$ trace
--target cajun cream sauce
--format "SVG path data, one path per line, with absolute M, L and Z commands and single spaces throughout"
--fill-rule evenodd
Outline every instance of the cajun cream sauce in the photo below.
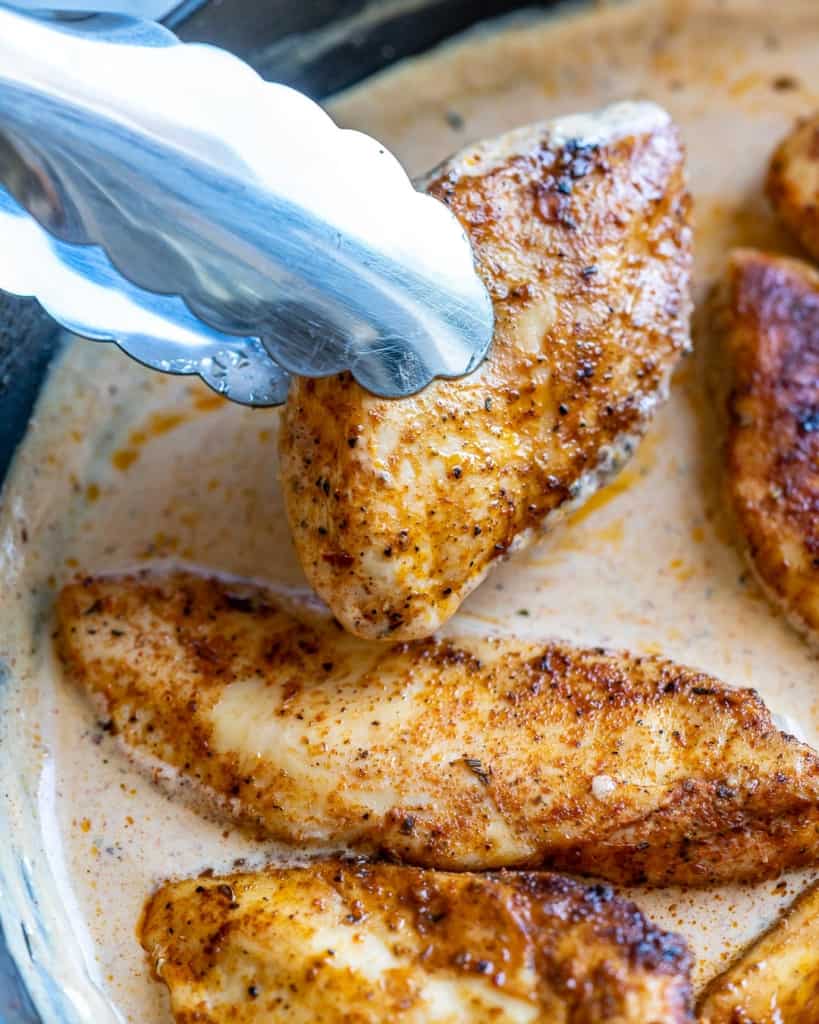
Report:
M 0 524 L 0 655 L 10 670 L 0 697 L 1 822 L 9 830 L 3 864 L 6 877 L 27 877 L 39 896 L 40 931 L 31 915 L 27 929 L 35 954 L 52 968 L 81 1020 L 166 1024 L 170 1019 L 164 990 L 153 981 L 134 934 L 142 903 L 162 879 L 295 856 L 281 848 L 260 846 L 153 787 L 123 757 L 84 701 L 61 679 L 51 655 L 49 609 L 56 587 L 75 574 L 179 563 L 264 581 L 300 594 L 306 587 L 291 546 L 276 475 L 277 412 L 231 406 L 194 381 L 149 373 L 110 346 L 77 341 L 52 374 L 3 496 Z M 812 0 L 770 1 L 686 2 L 671 0 L 535 20 L 512 20 L 402 66 L 337 99 L 331 110 L 341 123 L 368 131 L 386 143 L 416 175 L 468 142 L 525 123 L 626 98 L 651 98 L 668 108 L 684 132 L 696 205 L 697 302 L 719 273 L 729 246 L 746 243 L 791 251 L 760 194 L 769 152 L 797 114 L 819 107 L 819 6 Z M 553 536 L 495 571 L 450 624 L 451 631 L 497 631 L 662 653 L 738 684 L 752 686 L 811 743 L 819 744 L 819 664 L 809 648 L 766 603 L 737 553 L 722 510 L 716 433 L 696 359 L 689 359 L 676 376 L 672 394 L 629 467 Z M 697 980 L 703 981 L 764 926 L 809 877 L 804 874 L 757 887 L 632 893 L 657 922 L 685 933 L 698 957 Z M 707 319 L 699 313 L 697 343 L 708 345 Z M 11 902 L 26 904 L 22 881 L 9 889 Z

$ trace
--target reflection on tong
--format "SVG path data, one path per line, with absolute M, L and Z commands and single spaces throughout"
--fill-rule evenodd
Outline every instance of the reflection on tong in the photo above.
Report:
M 0 184 L 0 224 L 5 242 L 0 257 L 0 288 L 34 296 L 68 329 L 95 339 L 111 339 L 148 366 L 175 373 L 197 373 L 229 398 L 253 404 L 279 404 L 286 396 L 288 375 L 323 376 L 349 369 L 372 392 L 389 397 L 412 394 L 436 376 L 459 376 L 477 367 L 493 334 L 491 301 L 475 270 L 470 245 L 458 222 L 441 203 L 416 191 L 395 158 L 369 136 L 338 129 L 316 104 L 290 88 L 265 82 L 237 58 L 213 47 L 180 44 L 171 32 L 151 22 L 105 14 L 66 22 L 43 21 L 0 7 Z

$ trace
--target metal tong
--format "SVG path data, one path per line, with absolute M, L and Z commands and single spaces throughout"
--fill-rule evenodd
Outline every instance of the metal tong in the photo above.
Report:
M 480 363 L 492 338 L 492 303 L 474 268 L 469 241 L 454 216 L 437 201 L 416 191 L 395 157 L 369 136 L 337 128 L 317 104 L 290 88 L 265 82 L 239 59 L 214 47 L 181 44 L 169 30 L 149 21 L 103 14 L 67 21 L 32 17 L 0 5 L 0 289 L 36 298 L 66 329 L 89 338 L 114 341 L 138 361 L 164 372 L 198 374 L 214 389 L 241 403 L 266 405 L 284 402 L 290 374 L 319 377 L 347 370 L 368 390 L 385 397 L 407 396 L 437 377 L 466 375 Z

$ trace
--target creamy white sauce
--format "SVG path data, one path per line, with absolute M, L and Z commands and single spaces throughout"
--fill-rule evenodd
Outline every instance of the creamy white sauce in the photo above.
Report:
M 264 581 L 303 594 L 305 585 L 291 547 L 276 479 L 276 411 L 253 411 L 225 404 L 191 381 L 150 374 L 109 347 L 78 341 L 55 368 L 4 494 L 0 514 L 0 657 L 11 667 L 0 719 L 0 826 L 11 837 L 0 857 L 22 856 L 50 929 L 41 933 L 29 916 L 30 943 L 41 960 L 55 963 L 73 1006 L 95 1024 L 120 1018 L 138 1024 L 168 1024 L 165 991 L 151 979 L 134 934 L 143 899 L 164 878 L 298 854 L 255 844 L 233 829 L 204 819 L 145 780 L 95 727 L 94 711 L 63 682 L 50 654 L 48 611 L 56 588 L 73 574 L 178 562 Z M 792 250 L 760 195 L 769 152 L 795 115 L 819 106 L 819 8 L 810 0 L 770 2 L 643 4 L 572 20 L 520 23 L 499 34 L 484 33 L 406 65 L 337 100 L 333 111 L 342 123 L 375 134 L 418 175 L 466 142 L 537 120 L 626 98 L 651 99 L 668 108 L 685 133 L 697 210 L 697 296 L 700 300 L 734 243 Z M 471 597 L 450 627 L 453 631 L 517 633 L 666 654 L 740 685 L 752 685 L 815 746 L 819 741 L 819 668 L 815 655 L 763 598 L 733 546 L 723 513 L 714 430 L 696 363 L 692 359 L 677 375 L 669 404 L 659 413 L 631 466 L 552 537 L 503 566 Z M 746 940 L 757 933 L 809 876 L 802 874 L 785 882 L 701 892 L 633 892 L 659 923 L 682 930 L 698 955 L 698 978 L 705 979 Z M 10 899 L 22 906 L 24 879 L 20 873 Z M 598 797 L 606 800 L 610 785 L 601 778 Z

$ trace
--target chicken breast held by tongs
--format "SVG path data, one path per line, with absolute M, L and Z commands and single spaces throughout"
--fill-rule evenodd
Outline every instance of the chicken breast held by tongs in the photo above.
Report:
M 282 481 L 295 545 L 309 581 L 348 631 L 369 639 L 410 639 L 428 635 L 449 618 L 500 557 L 524 546 L 613 475 L 633 451 L 655 407 L 666 397 L 671 371 L 689 344 L 691 237 L 681 141 L 667 114 L 651 103 L 638 103 L 531 126 L 466 149 L 432 173 L 425 186 L 458 216 L 471 239 L 478 267 L 493 299 L 496 324 L 490 355 L 474 375 L 458 380 L 438 380 L 411 399 L 383 400 L 366 393 L 349 375 L 294 381 L 286 407 L 281 442 Z

